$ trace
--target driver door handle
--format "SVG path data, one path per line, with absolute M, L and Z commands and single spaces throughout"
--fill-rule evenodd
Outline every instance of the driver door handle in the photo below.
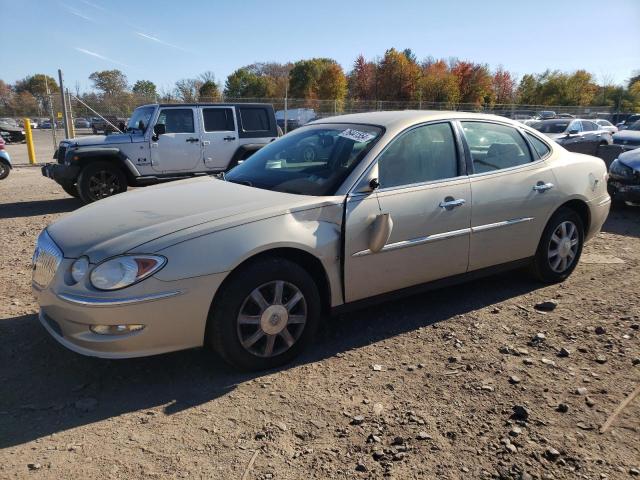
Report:
M 549 190 L 554 187 L 554 183 L 548 183 L 538 182 L 533 188 L 533 190 L 541 193 L 546 191 Z
M 231 141 L 236 140 L 236 137 L 230 136 L 228 136 L 223 138 L 224 141 Z
M 452 209 L 456 207 L 464 205 L 467 201 L 464 199 L 454 199 L 450 197 L 446 197 L 445 200 L 439 203 L 439 207 L 443 208 L 444 209 Z
M 199 139 L 194 137 L 190 137 L 186 139 L 186 142 L 192 143 L 199 142 Z

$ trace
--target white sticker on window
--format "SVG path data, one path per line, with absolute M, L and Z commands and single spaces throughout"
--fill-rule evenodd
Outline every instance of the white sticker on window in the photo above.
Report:
M 356 142 L 367 142 L 373 139 L 376 135 L 360 131 L 353 129 L 346 129 L 338 135 L 341 137 L 346 138 L 352 140 Z

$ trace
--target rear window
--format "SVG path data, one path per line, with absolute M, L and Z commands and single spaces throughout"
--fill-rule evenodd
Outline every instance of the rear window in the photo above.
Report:
M 531 125 L 531 127 L 543 133 L 563 133 L 567 128 L 569 124 L 569 121 L 546 121 L 544 122 L 538 122 Z
M 266 110 L 262 108 L 252 108 L 240 107 L 239 109 L 242 128 L 244 132 L 257 131 L 270 131 L 269 118 Z
M 204 108 L 203 111 L 204 129 L 206 132 L 225 131 L 235 131 L 235 126 L 232 109 L 228 108 Z

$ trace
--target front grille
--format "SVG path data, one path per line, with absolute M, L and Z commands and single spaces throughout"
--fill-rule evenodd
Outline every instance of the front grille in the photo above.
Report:
M 44 229 L 38 238 L 32 261 L 32 280 L 39 288 L 46 288 L 53 278 L 63 258 L 63 254 Z
M 60 145 L 57 152 L 57 161 L 59 164 L 63 164 L 64 162 L 67 146 Z

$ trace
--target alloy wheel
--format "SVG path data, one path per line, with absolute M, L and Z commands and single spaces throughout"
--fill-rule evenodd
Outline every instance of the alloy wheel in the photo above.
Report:
M 244 349 L 256 356 L 265 358 L 277 356 L 290 349 L 298 341 L 304 330 L 307 319 L 307 305 L 304 295 L 296 286 L 286 281 L 278 280 L 263 284 L 252 291 L 243 302 L 237 318 L 237 333 L 240 343 Z
M 579 247 L 579 236 L 577 227 L 572 221 L 564 221 L 557 226 L 552 235 L 549 243 L 548 252 L 548 257 L 549 265 L 554 272 L 559 273 L 565 272 L 573 263 L 576 257 Z
M 91 197 L 97 200 L 111 196 L 120 192 L 121 188 L 120 182 L 117 176 L 113 173 L 105 170 L 102 170 L 95 173 L 89 180 L 89 190 Z

